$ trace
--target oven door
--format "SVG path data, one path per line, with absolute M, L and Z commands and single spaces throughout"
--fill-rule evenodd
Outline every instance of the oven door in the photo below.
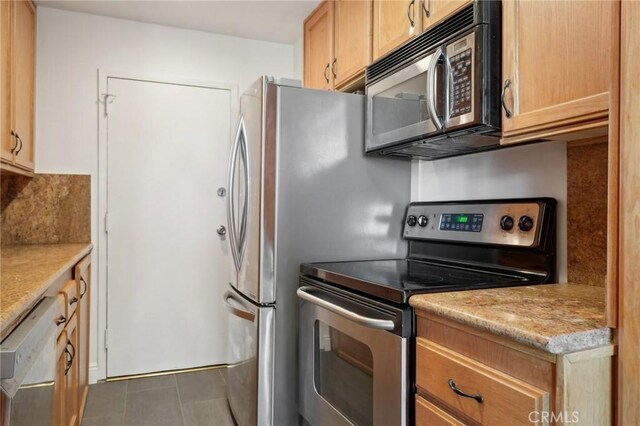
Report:
M 442 82 L 442 65 L 444 61 L 442 49 L 438 48 L 434 52 L 379 81 L 367 87 L 366 148 L 367 152 L 390 146 L 405 141 L 421 138 L 434 136 L 442 133 L 442 124 L 441 120 L 444 98 L 444 88 Z
M 300 373 L 299 377 L 300 413 L 306 421 L 313 425 L 403 425 L 408 423 L 408 371 L 408 338 L 393 333 L 398 327 L 397 317 L 394 313 L 315 286 L 304 285 L 297 290 L 300 301 L 299 346 Z

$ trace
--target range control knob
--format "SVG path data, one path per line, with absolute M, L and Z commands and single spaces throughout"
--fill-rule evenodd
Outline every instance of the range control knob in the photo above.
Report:
M 417 220 L 418 225 L 421 227 L 426 227 L 428 223 L 428 219 L 426 216 L 422 215 L 420 215 Z
M 500 226 L 502 230 L 508 231 L 512 229 L 514 225 L 514 221 L 512 217 L 508 215 L 504 215 L 500 220 Z
M 408 225 L 412 227 L 416 225 L 417 221 L 417 220 L 416 216 L 412 215 L 409 215 L 406 222 Z
M 533 228 L 534 224 L 533 219 L 528 216 L 525 215 L 525 216 L 520 217 L 518 225 L 520 230 L 524 232 L 528 232 L 529 231 Z

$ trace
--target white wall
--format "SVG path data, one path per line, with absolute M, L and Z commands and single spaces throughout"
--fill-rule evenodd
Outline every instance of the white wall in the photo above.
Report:
M 94 245 L 93 259 L 94 265 L 92 314 L 91 365 L 91 380 L 105 378 L 106 370 L 103 356 L 97 357 L 102 344 L 104 323 L 104 302 L 104 278 L 97 275 L 98 191 L 97 173 L 98 162 L 98 69 L 116 70 L 158 77 L 202 80 L 237 84 L 240 92 L 262 74 L 294 78 L 293 46 L 128 21 L 38 7 L 37 45 L 36 135 L 37 139 L 36 173 L 92 174 L 92 233 Z
M 304 39 L 302 35 L 294 42 L 293 47 L 294 51 L 293 56 L 294 79 L 295 78 L 301 81 L 303 80 L 304 64 Z
M 436 201 L 531 197 L 554 197 L 558 202 L 558 273 L 560 282 L 567 282 L 567 212 L 566 144 L 561 141 L 528 145 L 472 155 L 429 162 L 425 161 L 413 161 L 412 166 L 412 201 Z

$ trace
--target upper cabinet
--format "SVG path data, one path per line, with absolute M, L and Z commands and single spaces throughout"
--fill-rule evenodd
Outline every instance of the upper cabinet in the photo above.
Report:
M 1 2 L 1 54 L 0 95 L 2 107 L 1 118 L 1 167 L 3 171 L 31 175 L 34 169 L 35 77 L 36 39 L 36 10 L 34 4 L 28 0 L 13 0 L 6 2 Z
M 334 6 L 333 1 L 325 1 L 305 20 L 304 27 L 304 87 L 328 90 L 332 90 L 334 79 L 331 68 L 333 60 L 333 17 Z
M 474 0 L 420 0 L 422 27 L 422 31 L 425 31 L 439 23 L 447 17 L 455 13 L 465 6 L 472 3 Z
M 614 44 L 613 35 L 618 25 L 616 16 L 617 2 L 601 1 L 586 2 L 564 1 L 503 1 L 503 114 L 502 119 L 503 143 L 523 142 L 539 139 L 568 137 L 568 133 L 587 135 L 599 131 L 605 133 L 608 122 L 609 96 L 614 58 Z
M 335 87 L 339 89 L 346 86 L 350 86 L 355 82 L 364 78 L 365 67 L 370 64 L 372 57 L 372 2 L 359 0 L 335 0 L 335 28 L 334 32 L 335 42 L 335 55 L 332 69 L 335 82 Z
M 371 61 L 372 2 L 360 0 L 326 0 L 304 21 L 304 87 L 327 90 L 350 90 L 357 86 L 363 86 L 365 68 Z
M 373 60 L 377 59 L 394 49 L 419 33 L 421 12 L 420 7 L 420 0 L 408 0 L 404 1 L 392 0 L 373 0 Z

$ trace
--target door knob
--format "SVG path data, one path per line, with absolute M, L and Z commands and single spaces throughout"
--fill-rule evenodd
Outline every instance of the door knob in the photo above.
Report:
M 222 225 L 220 225 L 217 230 L 217 233 L 221 236 L 227 235 L 226 234 L 226 227 Z

